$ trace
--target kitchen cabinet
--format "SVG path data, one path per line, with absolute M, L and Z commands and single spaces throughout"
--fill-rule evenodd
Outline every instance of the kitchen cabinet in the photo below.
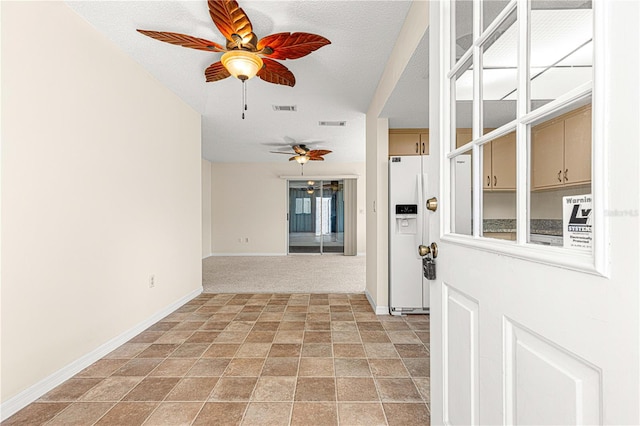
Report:
M 511 132 L 483 145 L 483 186 L 484 190 L 515 190 L 516 186 L 516 136 L 515 132 Z
M 429 129 L 389 129 L 389 156 L 425 155 L 429 154 Z
M 483 186 L 485 190 L 515 190 L 516 184 L 516 144 L 515 131 L 487 143 L 482 146 L 483 152 Z M 458 128 L 456 131 L 456 149 L 464 145 L 472 140 L 472 130 L 469 128 Z M 485 134 L 494 129 L 484 129 Z
M 456 149 L 464 145 L 472 140 L 472 128 L 456 128 Z M 485 128 L 482 133 L 485 134 L 496 129 L 490 128 Z
M 472 129 L 468 128 L 457 128 L 456 131 L 456 148 L 458 148 L 464 145 L 472 140 Z
M 589 183 L 591 179 L 591 147 L 592 141 L 591 124 L 591 105 L 589 104 L 532 128 L 531 135 L 532 190 L 537 190 Z

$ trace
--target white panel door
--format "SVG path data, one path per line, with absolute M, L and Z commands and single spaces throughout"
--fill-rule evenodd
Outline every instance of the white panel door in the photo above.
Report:
M 469 425 L 478 424 L 640 424 L 640 273 L 638 265 L 640 240 L 639 209 L 640 151 L 636 142 L 640 129 L 637 113 L 640 109 L 638 88 L 640 35 L 636 21 L 640 18 L 640 1 L 594 2 L 603 19 L 595 21 L 607 63 L 596 76 L 594 92 L 594 122 L 601 123 L 600 132 L 594 133 L 594 143 L 609 160 L 603 174 L 608 188 L 605 200 L 599 200 L 608 230 L 608 240 L 597 242 L 596 252 L 608 254 L 606 273 L 578 271 L 569 265 L 562 267 L 498 252 L 478 243 L 444 234 L 442 209 L 430 214 L 430 233 L 439 246 L 436 280 L 431 281 L 431 423 L 436 424 Z M 438 81 L 442 75 L 440 34 L 442 2 L 430 2 L 430 134 L 432 140 L 439 140 L 442 133 L 438 98 L 444 91 Z M 430 190 L 446 201 L 440 189 L 448 175 L 431 172 Z M 442 144 L 431 144 L 431 155 L 440 159 L 430 167 L 444 167 Z

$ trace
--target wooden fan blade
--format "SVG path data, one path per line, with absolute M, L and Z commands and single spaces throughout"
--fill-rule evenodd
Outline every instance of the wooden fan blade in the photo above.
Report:
M 295 78 L 292 72 L 283 65 L 273 60 L 267 58 L 263 58 L 263 67 L 257 74 L 261 79 L 270 83 L 285 85 L 292 87 L 295 86 Z
M 259 51 L 265 49 L 264 55 L 274 59 L 296 59 L 305 56 L 314 51 L 322 47 L 331 43 L 328 39 L 318 35 L 307 33 L 302 33 L 298 32 L 294 33 L 285 32 L 271 35 L 265 37 L 260 40 L 257 47 Z
M 293 161 L 297 159 L 295 158 L 298 156 L 292 156 L 294 157 L 290 157 L 289 160 L 289 161 Z
M 235 0 L 208 0 L 209 13 L 215 25 L 227 40 L 235 42 L 233 35 L 236 34 L 242 38 L 242 44 L 253 42 L 255 44 L 255 34 L 253 34 L 252 25 L 249 19 L 243 10 Z
M 309 159 L 311 161 L 324 161 L 324 158 L 322 157 L 314 157 L 310 156 Z
M 294 145 L 292 148 L 294 151 L 295 152 L 300 155 L 305 155 L 308 153 L 308 149 L 305 148 L 304 145 Z
M 194 49 L 206 51 L 221 52 L 225 51 L 224 47 L 217 43 L 204 39 L 178 33 L 154 31 L 137 29 L 140 33 L 154 39 L 172 44 Z
M 281 154 L 290 155 L 293 153 L 289 152 L 285 152 L 275 151 L 270 151 L 270 153 Z
M 332 152 L 333 151 L 327 150 L 313 150 L 309 152 L 308 155 L 313 156 L 321 156 L 326 155 Z
M 226 78 L 230 76 L 229 71 L 223 66 L 221 62 L 216 62 L 209 66 L 205 71 L 206 82 L 212 82 L 221 80 Z

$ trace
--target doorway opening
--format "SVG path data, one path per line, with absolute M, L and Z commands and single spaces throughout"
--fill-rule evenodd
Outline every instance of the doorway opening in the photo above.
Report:
M 288 216 L 289 220 L 288 235 L 288 254 L 344 254 L 344 180 L 290 180 L 288 188 Z

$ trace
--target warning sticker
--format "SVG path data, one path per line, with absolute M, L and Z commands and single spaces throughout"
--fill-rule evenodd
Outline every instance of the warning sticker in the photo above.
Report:
M 563 197 L 563 247 L 568 248 L 577 249 L 587 251 L 591 251 L 593 247 L 593 230 L 592 219 L 593 215 L 592 200 L 592 194 L 571 196 Z

